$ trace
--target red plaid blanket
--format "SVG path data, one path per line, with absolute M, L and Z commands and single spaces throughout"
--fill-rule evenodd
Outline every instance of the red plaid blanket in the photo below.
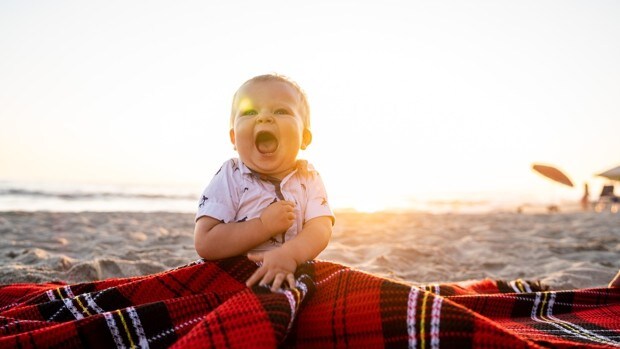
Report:
M 250 348 L 285 347 L 331 347 L 488 348 L 519 348 L 620 347 L 620 288 L 606 288 L 565 291 L 544 291 L 538 284 L 519 280 L 511 282 L 483 280 L 464 287 L 454 284 L 441 284 L 418 287 L 378 277 L 340 265 L 322 261 L 306 263 L 297 272 L 297 289 L 272 293 L 262 287 L 246 288 L 243 281 L 257 268 L 252 262 L 240 257 L 213 262 L 200 261 L 161 274 L 72 285 L 54 283 L 6 285 L 0 288 L 0 347 L 124 348 L 143 347 L 246 347 Z

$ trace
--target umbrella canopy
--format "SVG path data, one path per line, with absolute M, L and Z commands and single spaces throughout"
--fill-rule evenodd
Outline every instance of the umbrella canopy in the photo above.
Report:
M 573 187 L 573 183 L 563 172 L 556 168 L 552 166 L 537 164 L 533 164 L 532 169 L 542 175 L 549 179 L 568 186 Z
M 617 167 L 610 169 L 601 173 L 597 174 L 597 176 L 600 176 L 605 177 L 611 180 L 618 181 L 620 181 L 620 166 L 617 166 Z

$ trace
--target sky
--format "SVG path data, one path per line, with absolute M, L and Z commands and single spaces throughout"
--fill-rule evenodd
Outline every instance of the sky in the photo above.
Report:
M 306 91 L 312 110 L 313 143 L 300 156 L 313 162 L 325 181 L 333 205 L 371 209 L 405 205 L 413 200 L 483 200 L 491 197 L 517 201 L 580 199 L 584 182 L 590 183 L 594 197 L 604 181 L 595 174 L 620 164 L 620 11 L 620 1 L 274 1 L 5 1 L 0 1 L 0 180 L 117 183 L 189 184 L 201 190 L 225 160 L 236 155 L 227 135 L 232 96 L 240 84 L 254 75 L 275 72 L 291 77 Z M 532 162 L 558 166 L 574 181 L 574 189 L 551 182 L 531 171 Z

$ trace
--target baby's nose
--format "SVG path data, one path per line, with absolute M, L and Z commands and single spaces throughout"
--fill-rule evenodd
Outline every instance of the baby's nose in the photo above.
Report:
M 269 113 L 260 113 L 257 119 L 257 123 L 273 123 L 274 120 L 272 115 Z

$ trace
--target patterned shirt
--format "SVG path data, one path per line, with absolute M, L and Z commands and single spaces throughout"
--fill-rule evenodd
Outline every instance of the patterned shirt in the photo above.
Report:
M 261 175 L 253 171 L 237 158 L 233 158 L 224 163 L 204 191 L 199 202 L 196 220 L 203 216 L 208 216 L 226 223 L 235 222 L 241 222 L 259 217 L 262 211 L 271 204 L 280 200 L 287 200 L 295 203 L 295 220 L 290 228 L 283 234 L 272 238 L 248 252 L 264 252 L 281 245 L 298 234 L 302 229 L 305 223 L 311 219 L 322 216 L 330 217 L 333 225 L 335 217 L 328 203 L 326 191 L 319 173 L 312 166 L 303 160 L 298 160 L 296 169 L 280 181 L 274 178 Z

